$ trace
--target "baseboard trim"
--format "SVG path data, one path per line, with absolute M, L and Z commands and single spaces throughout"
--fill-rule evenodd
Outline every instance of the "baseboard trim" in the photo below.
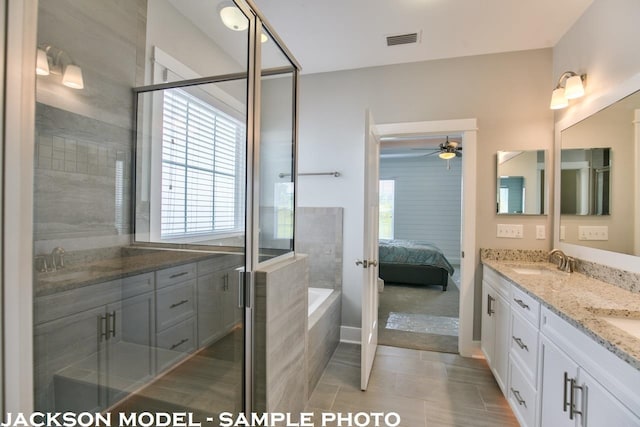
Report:
M 340 342 L 355 344 L 361 345 L 361 328 L 345 326 L 340 326 Z

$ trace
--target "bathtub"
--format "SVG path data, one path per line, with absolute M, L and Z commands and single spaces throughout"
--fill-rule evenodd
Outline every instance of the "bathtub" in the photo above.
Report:
M 308 316 L 311 317 L 312 315 L 333 292 L 333 289 L 317 288 L 310 287 L 308 290 Z
M 321 376 L 339 341 L 341 317 L 341 291 L 330 289 L 308 287 L 309 298 L 308 313 L 308 335 L 307 352 L 308 386 L 309 395 L 312 393 Z

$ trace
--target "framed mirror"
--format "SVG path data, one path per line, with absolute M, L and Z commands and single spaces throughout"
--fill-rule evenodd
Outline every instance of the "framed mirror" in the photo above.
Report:
M 640 73 L 609 93 L 572 111 L 566 118 L 556 124 L 556 159 L 560 159 L 555 166 L 555 214 L 557 219 L 554 236 L 555 246 L 574 256 L 590 261 L 608 265 L 634 272 L 640 271 Z
M 496 172 L 497 180 L 497 207 L 496 212 L 500 215 L 545 215 L 547 211 L 547 171 L 546 152 L 542 150 L 529 150 L 525 151 L 498 151 Z

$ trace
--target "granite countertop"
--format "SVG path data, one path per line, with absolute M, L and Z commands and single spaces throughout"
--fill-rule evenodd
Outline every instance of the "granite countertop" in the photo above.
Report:
M 635 337 L 603 320 L 600 316 L 624 317 L 640 319 L 640 293 L 636 293 L 576 272 L 569 274 L 558 271 L 555 265 L 547 262 L 503 261 L 483 259 L 483 263 L 538 300 L 543 304 L 635 368 L 640 370 L 640 339 Z M 527 267 L 549 269 L 548 273 L 538 275 L 532 274 L 522 274 L 515 271 L 513 267 Z
M 137 250 L 126 256 L 101 259 L 78 265 L 71 265 L 54 272 L 41 272 L 35 273 L 34 281 L 35 285 L 34 293 L 36 297 L 52 294 L 81 287 L 140 274 L 220 256 L 231 255 L 227 253 L 215 253 L 184 251 L 143 249 Z

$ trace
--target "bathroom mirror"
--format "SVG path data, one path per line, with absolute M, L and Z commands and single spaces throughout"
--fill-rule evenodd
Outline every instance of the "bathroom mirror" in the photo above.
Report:
M 561 127 L 559 138 L 560 160 L 556 167 L 560 197 L 556 199 L 556 213 L 560 215 L 558 235 L 556 241 L 587 249 L 595 249 L 612 253 L 634 255 L 635 263 L 639 263 L 637 257 L 640 253 L 640 170 L 640 92 L 635 92 L 607 105 L 573 124 Z M 598 252 L 586 251 L 587 255 L 592 254 L 595 262 L 602 262 Z
M 497 213 L 501 215 L 543 215 L 547 213 L 546 168 L 546 152 L 542 150 L 530 150 L 526 151 L 497 151 Z

